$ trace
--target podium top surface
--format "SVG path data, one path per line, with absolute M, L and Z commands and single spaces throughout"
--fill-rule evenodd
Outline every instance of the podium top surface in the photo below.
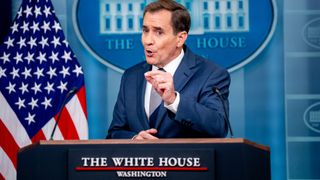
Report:
M 195 144 L 210 144 L 215 143 L 219 144 L 230 143 L 241 143 L 246 144 L 265 151 L 270 151 L 270 148 L 267 146 L 261 145 L 243 138 L 186 138 L 172 139 L 168 138 L 170 139 L 147 140 L 140 140 L 118 139 L 114 139 L 92 140 L 42 140 L 36 143 L 27 146 L 21 149 L 20 148 L 20 152 L 38 145 L 83 145 L 114 144 L 190 144 L 188 143 Z

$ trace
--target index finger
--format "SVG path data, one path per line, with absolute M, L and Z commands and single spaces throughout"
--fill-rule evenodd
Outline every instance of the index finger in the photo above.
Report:
M 145 76 L 152 76 L 164 74 L 165 72 L 157 70 L 153 71 L 149 71 L 145 73 Z

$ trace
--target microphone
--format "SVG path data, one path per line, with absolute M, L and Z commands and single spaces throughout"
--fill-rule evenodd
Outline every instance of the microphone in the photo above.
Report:
M 64 107 L 67 101 L 71 97 L 77 92 L 77 87 L 73 87 L 66 95 L 66 96 L 60 108 L 57 120 L 52 131 L 50 138 L 50 140 L 54 140 L 53 137 L 57 126 L 61 116 L 63 107 Z
M 226 107 L 225 101 L 221 94 L 221 93 L 218 87 L 214 87 L 212 88 L 213 92 L 216 92 L 214 93 L 218 94 L 218 96 L 223 106 L 224 114 L 225 114 L 225 118 L 224 118 L 230 132 L 231 139 L 233 137 L 233 133 L 229 119 L 229 116 L 227 112 Z

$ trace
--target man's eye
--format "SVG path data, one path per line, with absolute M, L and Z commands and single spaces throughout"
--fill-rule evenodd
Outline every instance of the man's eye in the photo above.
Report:
M 163 31 L 156 31 L 157 35 L 162 35 L 163 33 Z

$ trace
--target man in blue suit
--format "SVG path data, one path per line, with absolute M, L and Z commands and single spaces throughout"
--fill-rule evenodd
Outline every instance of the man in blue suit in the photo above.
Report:
M 217 93 L 213 91 L 213 88 L 218 88 L 225 102 L 228 111 L 228 100 L 230 80 L 230 76 L 226 70 L 211 62 L 201 57 L 196 55 L 189 49 L 184 44 L 187 38 L 190 27 L 190 16 L 186 8 L 174 1 L 168 0 L 158 0 L 146 6 L 144 13 L 142 39 L 146 61 L 138 64 L 126 70 L 122 77 L 120 89 L 117 101 L 114 109 L 113 120 L 109 129 L 107 138 L 125 138 L 142 140 L 143 139 L 174 138 L 217 137 L 225 137 L 228 131 L 223 104 Z

